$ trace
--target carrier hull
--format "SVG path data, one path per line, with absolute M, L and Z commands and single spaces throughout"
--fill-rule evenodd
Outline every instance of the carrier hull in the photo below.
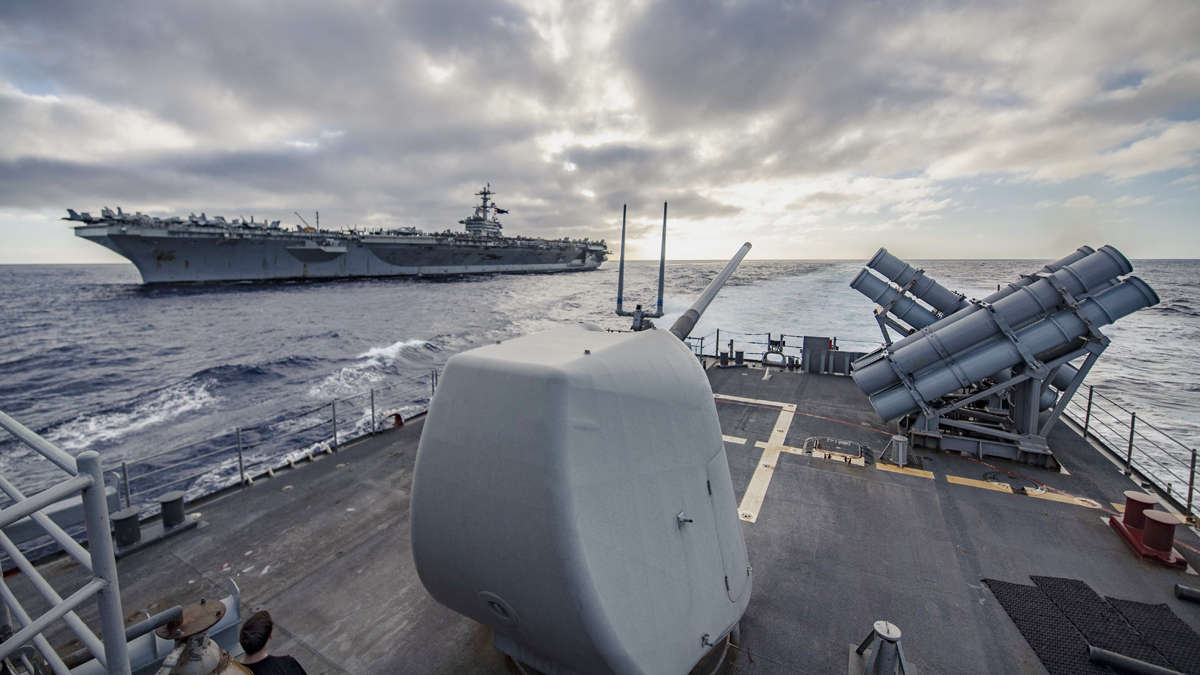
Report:
M 76 235 L 102 245 L 129 259 L 137 267 L 145 283 L 175 283 L 350 278 L 491 273 L 546 273 L 597 269 L 606 259 L 604 243 L 530 240 L 506 238 L 474 238 L 451 235 L 342 235 L 322 231 L 319 246 L 310 233 L 281 231 L 240 231 L 221 228 L 92 224 L 75 227 Z

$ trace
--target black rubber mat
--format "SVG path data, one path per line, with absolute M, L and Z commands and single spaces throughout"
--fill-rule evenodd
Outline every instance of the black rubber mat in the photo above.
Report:
M 1200 637 L 1165 604 L 1147 604 L 1112 598 L 1107 598 L 1108 602 L 1151 644 L 1168 659 L 1174 669 L 1188 675 L 1200 675 Z
M 1039 587 L 986 579 L 984 581 L 1017 627 L 1046 669 L 1052 675 L 1112 675 L 1108 668 L 1095 666 L 1089 662 L 1087 654 L 1087 641 L 1052 600 Z
M 1112 606 L 1083 581 L 1062 578 L 1031 576 L 1036 586 L 1046 594 L 1080 632 L 1090 645 L 1163 667 L 1170 667 L 1171 663 L 1151 644 Z

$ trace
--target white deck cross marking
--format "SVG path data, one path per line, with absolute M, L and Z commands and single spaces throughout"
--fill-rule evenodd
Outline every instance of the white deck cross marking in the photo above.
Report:
M 722 438 L 724 442 L 728 442 L 733 443 L 740 445 L 744 445 L 747 441 L 747 439 L 727 435 L 723 435 Z
M 784 441 L 795 414 L 796 404 L 772 404 L 783 408 L 775 424 L 769 439 L 745 493 L 739 509 L 739 515 L 742 520 L 752 523 L 756 521 L 761 508 L 780 453 L 784 448 Z M 762 403 L 770 403 L 763 401 L 755 401 Z

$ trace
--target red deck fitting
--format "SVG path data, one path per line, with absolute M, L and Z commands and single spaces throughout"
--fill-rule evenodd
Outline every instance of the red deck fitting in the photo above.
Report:
M 1188 562 L 1173 548 L 1174 529 L 1179 522 L 1177 518 L 1169 513 L 1152 510 L 1159 500 L 1149 495 L 1136 491 L 1127 491 L 1125 512 L 1123 519 L 1109 518 L 1110 528 L 1117 532 L 1134 553 L 1144 560 L 1154 562 L 1176 569 L 1187 569 Z

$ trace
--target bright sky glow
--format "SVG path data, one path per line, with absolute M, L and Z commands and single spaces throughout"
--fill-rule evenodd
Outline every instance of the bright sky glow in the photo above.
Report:
M 1200 8 L 1194 0 L 1043 0 L 1024 2 L 838 2 L 435 0 L 267 3 L 163 1 L 147 5 L 0 3 L 0 263 L 121 261 L 115 254 L 78 239 L 60 219 L 68 208 L 96 213 L 104 205 L 166 216 L 201 212 L 298 222 L 291 212 L 321 212 L 324 226 L 411 226 L 440 232 L 471 212 L 474 191 L 490 180 L 510 234 L 607 238 L 615 250 L 623 204 L 629 204 L 632 256 L 655 257 L 662 201 L 670 202 L 669 254 L 675 258 L 725 258 L 750 239 L 754 258 L 864 258 L 883 245 L 905 258 L 1057 257 L 1083 244 L 1113 244 L 1131 257 L 1200 257 Z

